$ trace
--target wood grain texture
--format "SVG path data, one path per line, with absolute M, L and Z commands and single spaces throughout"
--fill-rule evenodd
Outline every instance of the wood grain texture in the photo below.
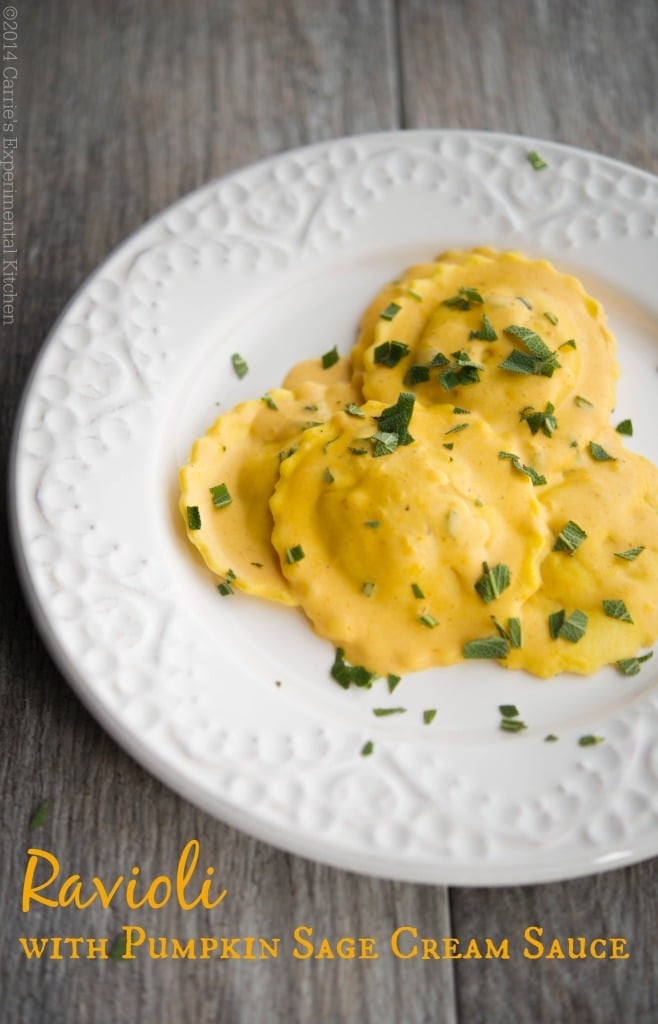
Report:
M 85 711 L 47 656 L 20 595 L 3 529 L 0 542 L 2 806 L 0 1021 L 10 1024 L 102 1024 L 119 1021 L 215 1023 L 326 1022 L 544 1021 L 649 1022 L 658 999 L 655 947 L 658 861 L 565 885 L 477 891 L 415 886 L 363 878 L 292 857 L 216 822 L 166 789 L 120 750 Z M 196 0 L 70 0 L 57 4 L 20 0 L 20 137 L 17 217 L 21 263 L 16 323 L 3 332 L 0 421 L 4 470 L 9 432 L 23 385 L 42 340 L 69 295 L 119 241 L 167 204 L 211 178 L 279 150 L 339 135 L 399 127 L 462 127 L 524 132 L 575 143 L 658 171 L 656 9 L 655 3 L 543 2 L 381 0 L 282 0 Z M 413 924 L 422 936 L 520 936 L 529 923 L 555 934 L 628 935 L 632 956 L 627 962 L 527 962 L 519 955 L 505 962 L 405 961 L 298 962 L 288 955 L 272 961 L 26 961 L 18 947 L 18 935 L 114 936 L 128 923 L 138 923 L 152 936 L 280 936 L 289 951 L 293 927 L 306 923 L 327 936 L 373 934 L 383 946 L 397 924 Z M 155 910 L 37 908 L 23 916 L 18 901 L 28 846 L 56 850 L 64 871 L 109 879 L 138 865 L 144 877 L 173 872 L 181 848 L 192 836 L 201 840 L 202 864 L 213 865 L 230 893 L 215 912 L 185 914 L 174 905 Z M 29 829 L 31 814 L 45 796 L 50 801 L 47 819 L 39 829 Z

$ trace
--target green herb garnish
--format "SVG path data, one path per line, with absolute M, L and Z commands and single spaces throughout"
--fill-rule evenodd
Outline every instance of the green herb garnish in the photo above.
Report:
M 398 365 L 402 358 L 408 356 L 410 351 L 409 347 L 406 343 L 395 340 L 390 340 L 379 345 L 375 348 L 374 355 L 374 363 L 392 368 Z
M 399 438 L 397 433 L 380 431 L 369 437 L 372 444 L 372 453 L 373 457 L 378 457 L 393 453 L 399 445 Z
M 469 339 L 488 341 L 496 341 L 498 336 L 486 314 L 483 314 L 481 326 L 479 330 L 470 332 Z
M 111 947 L 109 955 L 112 960 L 122 960 L 125 955 L 127 947 L 126 940 L 126 933 L 124 932 L 116 938 Z
M 375 582 L 364 582 L 361 588 L 362 593 L 366 596 L 370 597 L 374 591 L 375 587 Z
M 359 406 L 354 403 L 348 403 L 345 407 L 345 412 L 349 415 L 353 417 L 360 418 L 366 418 L 366 414 L 361 410 Z
M 331 350 L 323 354 L 321 358 L 321 361 L 323 369 L 328 369 L 337 363 L 339 359 L 339 356 L 336 344 Z
M 523 342 L 528 350 L 528 354 L 515 348 L 499 366 L 499 368 L 518 374 L 530 374 L 551 377 L 556 369 L 560 367 L 556 352 L 552 351 L 545 343 L 537 333 L 523 326 L 517 325 L 510 325 L 504 329 L 504 333 L 513 336 Z
M 351 665 L 344 661 L 344 652 L 342 648 L 336 648 L 335 659 L 331 669 L 331 675 L 344 689 L 348 689 L 350 685 L 365 688 L 370 688 L 377 677 L 377 674 L 371 672 L 367 669 L 361 666 Z
M 516 617 L 509 618 L 506 630 L 493 614 L 491 617 L 494 625 L 500 637 L 504 638 L 511 648 L 518 649 L 522 647 L 522 628 L 520 619 Z
M 192 531 L 201 530 L 201 520 L 200 511 L 198 506 L 187 506 L 186 509 L 188 530 Z
M 547 484 L 546 478 L 527 465 L 521 463 L 519 456 L 509 452 L 499 451 L 499 459 L 509 459 L 516 470 L 523 473 L 529 477 L 534 487 Z
M 574 400 L 579 407 L 584 408 L 594 408 L 594 404 L 589 400 L 583 396 L 577 395 Z
M 407 709 L 404 707 L 399 707 L 385 708 L 382 707 L 373 709 L 373 714 L 378 717 L 384 717 L 396 714 L 406 713 Z
M 469 427 L 469 423 L 460 423 L 446 431 L 445 432 L 445 436 L 455 433 L 461 432 Z
M 395 302 L 391 302 L 380 314 L 380 318 L 391 322 L 400 310 L 401 306 Z
M 296 446 L 293 446 L 288 449 L 280 451 L 278 456 L 280 463 L 284 461 L 294 455 L 298 450 Z
M 638 674 L 640 670 L 641 664 L 649 660 L 654 656 L 652 651 L 647 654 L 617 661 L 617 666 L 624 675 L 630 676 Z
M 393 693 L 395 689 L 401 680 L 400 676 L 393 674 L 388 674 L 387 678 L 387 682 L 389 693 Z
M 482 304 L 484 301 L 479 292 L 474 288 L 464 287 L 460 287 L 457 295 L 443 301 L 443 304 L 451 308 L 456 308 L 462 310 L 469 310 L 472 304 Z
M 361 756 L 368 756 L 372 754 L 374 749 L 373 741 L 369 740 L 363 746 L 360 752 Z
M 417 364 L 410 367 L 405 377 L 405 385 L 414 386 L 429 381 L 430 377 L 430 367 L 423 364 Z
M 590 441 L 588 447 L 592 458 L 596 461 L 616 461 L 616 458 L 610 455 L 602 446 L 595 442 Z
M 274 400 L 269 392 L 266 392 L 261 399 L 269 409 L 270 409 L 275 411 L 279 409 Z
M 544 739 L 544 742 L 554 742 L 558 741 L 558 737 L 554 734 L 547 734 Z
M 347 450 L 351 453 L 355 455 L 360 456 L 368 454 L 368 448 L 358 448 L 354 446 L 348 446 Z
M 501 730 L 513 733 L 517 733 L 524 730 L 528 727 L 524 722 L 517 718 L 502 718 L 499 726 Z
M 534 150 L 532 150 L 527 153 L 527 159 L 533 169 L 537 171 L 545 169 L 549 166 L 544 159 Z
M 552 325 L 556 326 L 558 323 L 558 317 L 553 313 L 549 311 L 545 311 L 543 315 Z
M 397 434 L 399 445 L 407 445 L 413 442 L 413 437 L 409 434 L 408 429 L 414 408 L 415 396 L 407 392 L 401 392 L 395 405 L 386 408 L 379 416 L 375 417 L 382 434 Z
M 604 742 L 604 737 L 599 737 L 591 734 L 580 736 L 578 741 L 578 745 L 582 747 L 587 747 L 595 745 Z
M 549 631 L 552 639 L 556 639 L 561 638 L 573 643 L 578 642 L 584 635 L 586 631 L 588 623 L 588 616 L 580 610 L 576 608 L 568 618 L 564 609 L 550 615 L 548 620 L 549 624 Z
M 498 597 L 510 585 L 511 579 L 510 569 L 507 565 L 500 563 L 490 569 L 487 563 L 483 562 L 483 575 L 478 579 L 474 585 L 476 591 L 485 603 L 489 603 Z
M 300 561 L 306 556 L 302 546 L 298 544 L 292 547 L 286 549 L 285 555 L 287 564 L 293 564 Z
M 30 830 L 41 828 L 45 823 L 48 817 L 50 809 L 49 801 L 46 798 L 39 803 L 29 822 L 29 826 Z
M 411 588 L 415 597 L 418 599 L 424 599 L 425 596 L 421 588 L 416 582 L 411 584 Z
M 425 613 L 418 617 L 420 618 L 417 620 L 422 624 L 428 628 L 434 628 L 439 625 L 438 621 L 434 616 L 429 613 Z
M 410 297 L 416 301 L 421 302 L 423 301 L 423 296 L 417 292 L 412 289 L 408 289 L 407 293 Z
M 614 556 L 628 561 L 633 561 L 645 550 L 645 546 L 639 546 L 627 550 L 623 552 L 616 552 Z
M 509 644 L 505 638 L 499 636 L 497 637 L 487 637 L 467 642 L 463 645 L 462 654 L 465 659 L 479 659 L 484 658 L 488 659 L 492 658 L 496 659 L 505 658 L 509 652 Z
M 326 467 L 323 472 L 323 479 L 325 483 L 330 484 L 335 482 L 335 478 L 330 468 Z
M 550 402 L 548 402 L 543 412 L 536 410 L 531 406 L 525 407 L 520 414 L 520 420 L 527 422 L 532 435 L 536 435 L 541 428 L 546 437 L 551 437 L 554 430 L 558 429 L 558 423 L 554 415 L 555 409 L 554 405 Z
M 234 353 L 231 357 L 231 361 L 235 372 L 239 379 L 242 379 L 248 373 L 249 369 L 248 365 L 244 359 L 237 353 Z
M 229 568 L 226 573 L 224 578 L 217 586 L 219 593 L 223 596 L 231 596 L 234 592 L 232 585 L 237 577 L 233 570 Z
M 380 526 L 380 522 L 378 521 L 364 521 L 364 525 L 370 528 L 374 529 L 378 529 Z
M 620 434 L 627 436 L 633 436 L 633 429 L 632 422 L 630 419 L 626 419 L 617 424 L 616 431 Z
M 427 709 L 423 711 L 423 723 L 428 726 L 434 719 L 437 713 L 437 709 Z
M 628 610 L 624 601 L 620 599 L 606 599 L 602 601 L 604 613 L 607 616 L 628 623 L 633 623 L 633 620 Z
M 453 361 L 449 362 L 444 356 L 441 362 L 435 357 L 431 364 L 445 367 L 438 377 L 438 381 L 445 390 L 451 390 L 458 386 L 464 386 L 480 382 L 480 371 L 484 369 L 483 365 L 472 360 L 467 352 L 461 350 L 451 353 Z
M 223 508 L 231 504 L 232 498 L 228 490 L 226 483 L 222 483 L 209 488 L 212 498 L 213 506 L 219 509 Z
M 570 554 L 574 553 L 587 537 L 587 534 L 575 521 L 569 520 L 559 533 L 553 547 L 553 551 L 566 551 Z
M 514 705 L 499 705 L 499 711 L 502 717 L 507 718 L 515 718 L 519 716 L 518 708 Z

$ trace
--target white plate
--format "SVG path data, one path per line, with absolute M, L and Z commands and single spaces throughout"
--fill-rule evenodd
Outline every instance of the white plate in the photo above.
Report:
M 658 666 L 651 662 L 629 679 L 610 668 L 589 679 L 563 677 L 547 682 L 490 665 L 472 664 L 406 677 L 391 698 L 382 680 L 370 691 L 343 691 L 328 677 L 334 650 L 312 634 L 299 612 L 240 595 L 222 599 L 182 533 L 177 507 L 177 472 L 193 440 L 220 412 L 275 385 L 297 359 L 351 346 L 359 313 L 385 279 L 447 247 L 489 244 L 551 259 L 562 269 L 576 273 L 607 308 L 623 370 L 616 416 L 634 418 L 632 446 L 656 459 L 655 388 L 658 357 L 658 179 L 596 155 L 544 142 L 494 134 L 432 131 L 383 134 L 335 141 L 276 157 L 204 187 L 161 214 L 120 247 L 83 286 L 53 328 L 29 384 L 16 430 L 12 506 L 18 560 L 34 614 L 61 670 L 106 729 L 143 764 L 180 793 L 230 824 L 297 853 L 357 871 L 417 882 L 476 885 L 544 881 L 588 874 L 658 853 Z M 529 727 L 522 735 L 498 730 L 500 703 L 516 703 Z M 236 350 L 249 362 L 250 374 L 238 381 L 229 361 Z M 407 715 L 374 719 L 373 706 L 405 705 Z M 582 749 L 576 740 L 586 732 L 606 737 L 601 745 Z M 550 166 L 535 172 L 526 158 L 537 149 Z M 422 710 L 439 709 L 431 727 L 422 724 Z M 368 738 L 376 745 L 372 757 L 359 756 Z

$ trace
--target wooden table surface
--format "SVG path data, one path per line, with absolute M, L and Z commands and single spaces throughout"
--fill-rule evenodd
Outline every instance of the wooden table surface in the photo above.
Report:
M 7 538 L 2 532 L 2 767 L 0 1021 L 58 1024 L 120 1022 L 378 1022 L 655 1022 L 658 1004 L 657 912 L 658 860 L 564 884 L 494 889 L 443 888 L 381 881 L 314 864 L 238 833 L 175 796 L 128 757 L 89 716 L 55 667 L 35 630 L 17 582 Z M 658 173 L 658 6 L 654 0 L 506 0 L 62 0 L 14 0 L 18 15 L 18 129 L 16 219 L 20 267 L 14 324 L 3 329 L 2 388 L 3 460 L 22 388 L 41 343 L 65 301 L 110 250 L 148 218 L 200 184 L 271 153 L 336 136 L 403 127 L 456 127 L 528 134 L 584 147 Z M 19 935 L 115 936 L 126 921 L 121 908 L 34 908 L 25 916 L 19 901 L 28 845 L 53 850 L 68 871 L 107 879 L 140 864 L 144 875 L 172 872 L 181 847 L 192 837 L 200 839 L 205 863 L 216 864 L 229 893 L 221 910 L 221 935 L 276 936 L 308 923 L 326 935 L 389 935 L 397 923 L 412 923 L 426 936 L 517 935 L 534 923 L 551 935 L 625 936 L 632 956 L 622 960 L 455 960 L 235 961 L 26 959 L 17 943 Z M 218 912 L 186 913 L 172 904 L 159 911 L 146 908 L 132 916 L 152 935 L 215 934 Z M 30 827 L 32 814 L 45 797 L 49 805 L 44 823 Z

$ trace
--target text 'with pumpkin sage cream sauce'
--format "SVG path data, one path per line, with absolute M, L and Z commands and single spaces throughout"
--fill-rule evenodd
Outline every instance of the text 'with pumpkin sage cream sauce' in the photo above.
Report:
M 633 432 L 630 421 L 611 426 L 619 368 L 603 308 L 575 278 L 519 253 L 482 248 L 444 253 L 435 262 L 414 266 L 385 286 L 365 311 L 350 358 L 332 351 L 294 366 L 281 385 L 224 413 L 194 445 L 187 465 L 180 471 L 181 507 L 189 538 L 215 575 L 221 595 L 241 591 L 302 609 L 317 633 L 338 648 L 332 674 L 344 685 L 482 657 L 547 678 L 564 671 L 587 674 L 614 662 L 626 674 L 635 674 L 658 635 L 658 469 L 645 458 L 624 448 L 623 435 Z M 233 366 L 241 377 L 248 368 L 236 353 Z

